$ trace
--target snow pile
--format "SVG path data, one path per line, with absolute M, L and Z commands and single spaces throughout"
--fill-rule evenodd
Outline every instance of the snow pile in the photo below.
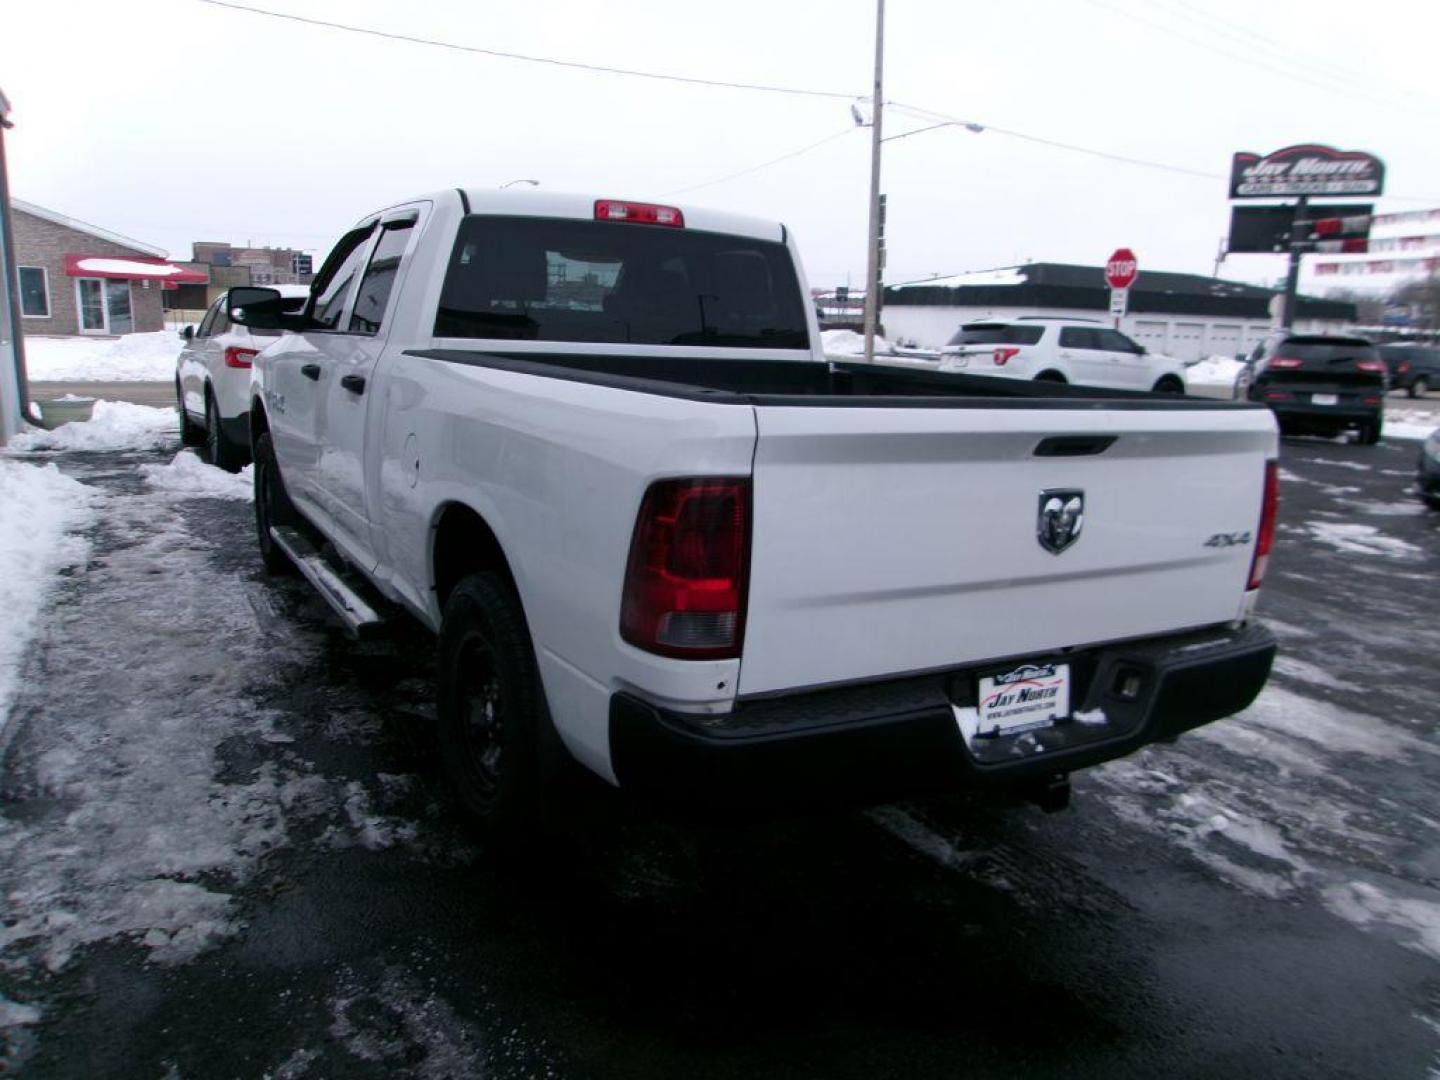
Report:
M 145 464 L 140 466 L 140 472 L 151 487 L 181 497 L 204 497 L 245 500 L 253 498 L 253 466 L 247 466 L 236 475 L 206 464 L 194 451 L 182 450 L 167 464 Z
M 864 335 L 850 330 L 830 330 L 821 332 L 822 349 L 825 354 L 848 358 L 864 355 Z M 875 353 L 889 352 L 891 348 L 890 343 L 881 337 L 875 336 Z
M 1012 266 L 964 273 L 909 282 L 890 287 L 896 289 L 935 287 L 1017 286 L 1026 284 L 1028 280 L 1027 268 L 1022 266 Z
M 1216 355 L 1207 358 L 1187 368 L 1184 377 L 1188 393 L 1203 393 L 1206 389 L 1211 392 L 1205 396 L 1234 397 L 1238 378 L 1247 366 L 1230 356 Z
M 91 421 L 67 423 L 52 431 L 39 431 L 18 435 L 10 441 L 9 449 L 22 452 L 60 450 L 112 451 L 121 450 L 142 450 L 163 448 L 178 439 L 178 423 L 175 410 L 102 400 L 96 403 Z
M 1387 437 L 1402 439 L 1424 440 L 1440 426 L 1440 414 L 1433 410 L 1419 407 L 1397 407 L 1387 404 L 1385 415 L 1383 434 Z
M 89 543 L 72 534 L 90 520 L 93 490 L 66 476 L 52 464 L 41 466 L 26 464 L 0 457 L 0 612 L 4 612 L 0 624 L 0 748 L 5 742 L 6 720 L 21 657 L 33 633 L 34 622 L 46 593 L 54 582 L 57 571 L 85 559 Z
M 135 333 L 116 338 L 52 337 L 25 336 L 24 347 L 28 378 L 35 382 L 58 381 L 173 381 L 176 374 L 176 361 L 183 343 L 173 329 L 150 333 Z
M 1424 554 L 1420 548 L 1403 540 L 1385 535 L 1377 528 L 1369 525 L 1312 521 L 1305 524 L 1315 540 L 1331 545 L 1341 552 L 1364 555 L 1378 555 L 1401 558 Z

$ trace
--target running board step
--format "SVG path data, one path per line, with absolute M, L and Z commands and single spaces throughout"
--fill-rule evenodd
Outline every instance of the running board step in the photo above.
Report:
M 347 633 L 354 638 L 367 637 L 383 625 L 383 619 L 325 559 L 303 535 L 293 527 L 271 526 L 270 534 L 275 543 L 286 553 L 299 571 L 316 589 L 339 617 Z

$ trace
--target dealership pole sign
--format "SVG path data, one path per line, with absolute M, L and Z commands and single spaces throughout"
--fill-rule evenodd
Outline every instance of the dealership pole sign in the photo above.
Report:
M 1383 193 L 1385 165 L 1376 155 L 1362 151 L 1344 151 L 1318 144 L 1299 144 L 1264 155 L 1240 151 L 1233 156 L 1230 185 L 1230 199 L 1277 198 L 1312 196 L 1378 196 Z

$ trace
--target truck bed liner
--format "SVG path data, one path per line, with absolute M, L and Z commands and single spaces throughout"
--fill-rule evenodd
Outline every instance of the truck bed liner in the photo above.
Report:
M 497 352 L 462 349 L 407 350 L 407 354 L 448 363 L 497 369 L 654 394 L 720 403 L 778 406 L 827 406 L 1001 408 L 1034 408 L 1040 401 L 1046 409 L 1131 409 L 1181 411 L 1265 408 L 1260 404 L 1042 382 L 1009 380 L 854 363 L 748 359 L 725 359 Z

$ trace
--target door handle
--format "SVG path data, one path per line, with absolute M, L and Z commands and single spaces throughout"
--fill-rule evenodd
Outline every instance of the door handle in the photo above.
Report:
M 363 394 L 366 384 L 366 380 L 363 376 L 352 374 L 343 375 L 340 381 L 342 387 L 348 391 L 358 395 Z
M 318 381 L 321 371 L 320 365 L 313 363 L 307 363 L 300 367 L 301 374 L 313 381 Z

